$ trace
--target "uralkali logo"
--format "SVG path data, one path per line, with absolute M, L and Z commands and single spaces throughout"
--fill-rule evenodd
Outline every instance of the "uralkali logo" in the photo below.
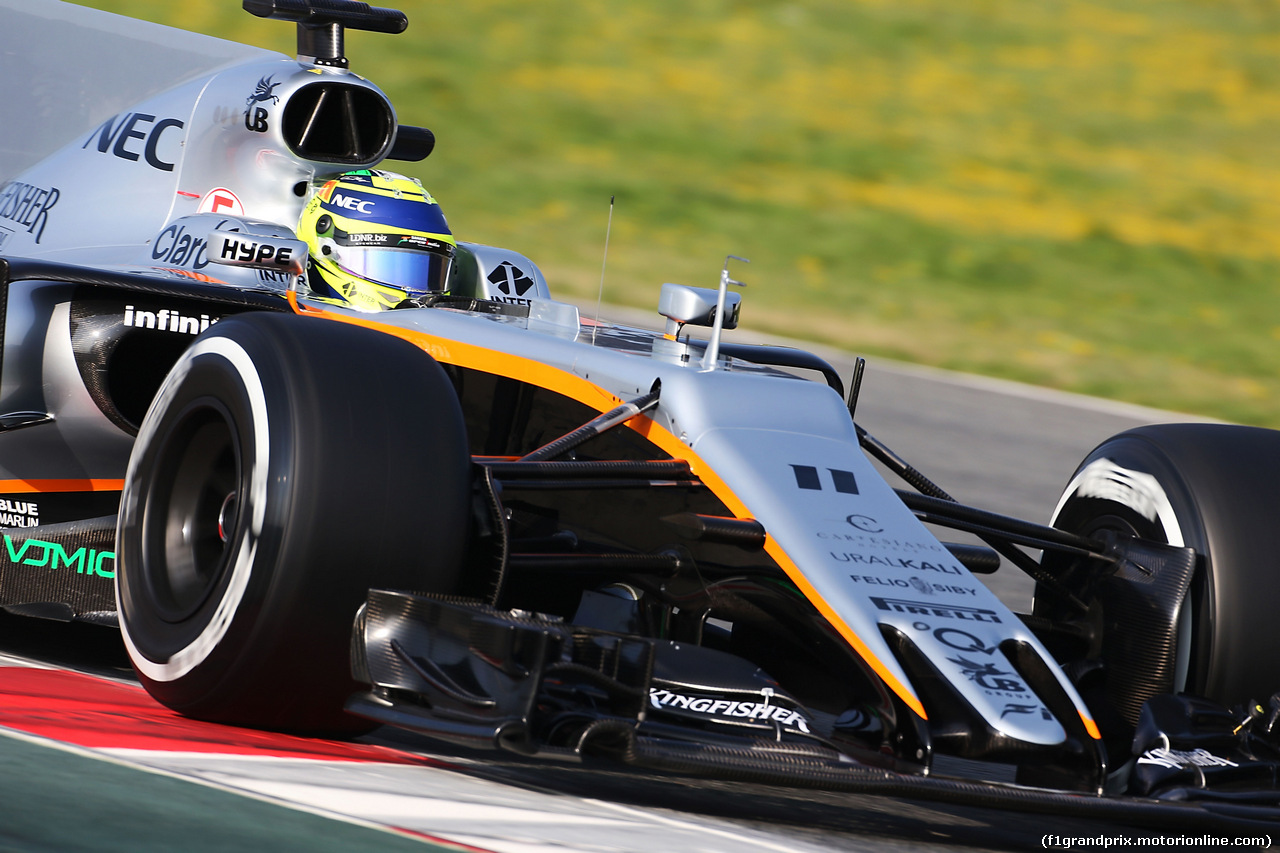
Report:
M 657 709 L 689 711 L 704 716 L 734 721 L 752 720 L 765 721 L 775 721 L 784 727 L 793 728 L 805 733 L 810 733 L 808 722 L 801 713 L 785 706 L 769 704 L 771 696 L 767 693 L 763 696 L 764 702 L 737 701 L 720 698 L 682 694 L 656 687 L 650 687 L 650 704 Z

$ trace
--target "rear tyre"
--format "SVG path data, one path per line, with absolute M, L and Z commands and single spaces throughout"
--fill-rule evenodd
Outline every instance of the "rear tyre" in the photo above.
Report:
M 1228 706 L 1254 698 L 1265 698 L 1280 687 L 1280 612 L 1280 500 L 1280 432 L 1242 426 L 1211 424 L 1167 424 L 1137 428 L 1108 439 L 1084 460 L 1062 496 L 1053 523 L 1057 527 L 1093 536 L 1105 530 L 1195 549 L 1200 557 L 1178 621 L 1174 689 L 1206 697 Z M 1037 612 L 1042 612 L 1041 592 L 1037 590 Z
M 369 726 L 341 709 L 358 685 L 350 677 L 349 650 L 352 621 L 370 586 L 448 593 L 454 590 L 466 545 L 470 482 L 468 445 L 456 394 L 438 363 L 407 341 L 359 327 L 287 315 L 253 313 L 225 319 L 197 339 L 171 370 L 140 427 L 122 496 L 117 542 L 117 598 L 123 638 L 141 682 L 162 704 L 193 717 L 243 725 L 308 732 L 349 731 Z

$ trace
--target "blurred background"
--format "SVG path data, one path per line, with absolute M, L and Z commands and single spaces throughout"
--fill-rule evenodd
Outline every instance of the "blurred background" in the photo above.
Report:
M 538 262 L 555 294 L 593 302 L 599 285 L 610 196 L 616 197 L 604 292 L 605 301 L 653 310 L 661 282 L 715 286 L 726 253 L 748 257 L 742 325 L 873 354 L 1280 428 L 1280 2 L 1272 0 L 652 0 L 625 3 L 578 0 L 382 0 L 408 14 L 411 26 L 402 36 L 347 33 L 352 68 L 388 92 L 403 122 L 432 128 L 439 142 L 429 160 L 392 167 L 419 176 L 440 202 L 459 238 L 514 248 Z M 253 18 L 233 0 L 78 0 L 80 4 L 294 54 L 294 26 Z

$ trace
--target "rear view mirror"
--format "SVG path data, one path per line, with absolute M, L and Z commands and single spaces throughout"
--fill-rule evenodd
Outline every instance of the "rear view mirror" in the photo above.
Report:
M 679 325 L 714 326 L 719 291 L 715 289 L 701 288 L 669 283 L 664 283 L 661 290 L 658 312 Z M 733 329 L 737 326 L 741 304 L 741 294 L 729 291 L 725 296 L 725 315 L 722 322 L 722 329 Z

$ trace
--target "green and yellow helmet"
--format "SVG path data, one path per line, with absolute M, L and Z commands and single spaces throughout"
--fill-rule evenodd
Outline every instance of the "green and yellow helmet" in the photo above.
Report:
M 456 245 L 439 205 L 417 180 L 382 170 L 361 170 L 346 173 L 320 187 L 304 207 L 297 230 L 298 238 L 308 244 L 311 263 L 310 285 L 319 296 L 340 300 L 359 310 L 376 311 L 394 307 L 405 300 L 446 289 Z

